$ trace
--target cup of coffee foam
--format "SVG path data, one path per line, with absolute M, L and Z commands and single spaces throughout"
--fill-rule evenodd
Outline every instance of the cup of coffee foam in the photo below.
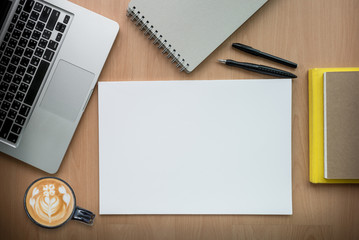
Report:
M 76 198 L 74 192 L 70 186 L 70 185 L 61 179 L 53 177 L 46 177 L 35 180 L 27 189 L 25 193 L 24 202 L 25 211 L 30 219 L 39 226 L 47 228 L 56 228 L 61 226 L 71 219 L 77 220 L 92 225 L 95 215 L 89 211 L 76 206 Z

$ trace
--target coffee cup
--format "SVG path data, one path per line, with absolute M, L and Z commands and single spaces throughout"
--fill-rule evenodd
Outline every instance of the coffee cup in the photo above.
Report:
M 71 219 L 79 221 L 87 224 L 92 225 L 95 217 L 93 213 L 76 205 L 76 198 L 73 190 L 70 185 L 60 178 L 52 177 L 44 177 L 36 180 L 27 188 L 24 198 L 24 205 L 27 216 L 37 225 L 46 228 L 56 228 L 62 226 Z

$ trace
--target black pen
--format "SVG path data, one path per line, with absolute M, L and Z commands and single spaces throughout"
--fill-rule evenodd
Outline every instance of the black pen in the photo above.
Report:
M 272 61 L 291 67 L 296 68 L 297 66 L 297 64 L 293 62 L 280 58 L 264 52 L 262 52 L 249 46 L 243 44 L 237 43 L 233 43 L 232 46 L 233 47 L 240 50 L 256 56 L 258 56 Z
M 297 76 L 289 72 L 283 71 L 283 70 L 270 67 L 262 65 L 252 64 L 254 63 L 239 62 L 232 60 L 229 59 L 225 60 L 219 59 L 218 61 L 226 65 L 241 68 L 250 71 L 259 73 L 273 76 L 281 78 L 297 78 Z

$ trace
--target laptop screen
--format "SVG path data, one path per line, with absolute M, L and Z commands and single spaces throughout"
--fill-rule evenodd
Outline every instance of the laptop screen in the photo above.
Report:
M 8 0 L 1 0 L 0 3 L 0 29 L 2 29 L 4 22 L 11 7 L 12 1 Z

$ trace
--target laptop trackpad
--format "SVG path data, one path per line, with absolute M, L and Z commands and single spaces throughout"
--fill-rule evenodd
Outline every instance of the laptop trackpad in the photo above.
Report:
M 90 89 L 92 83 L 95 76 L 94 74 L 81 68 L 74 65 L 63 60 L 60 60 L 57 66 L 54 74 L 47 89 L 43 99 L 40 105 L 40 107 L 48 111 L 66 119 L 72 121 L 76 120 L 79 113 L 82 109 L 83 105 L 87 99 Z

